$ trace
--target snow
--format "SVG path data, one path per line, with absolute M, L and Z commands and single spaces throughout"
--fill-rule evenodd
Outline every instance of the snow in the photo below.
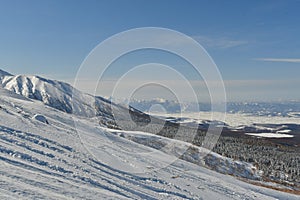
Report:
M 0 85 L 4 88 L 8 90 L 26 97 L 32 99 L 38 100 L 54 108 L 70 113 L 74 111 L 79 114 L 87 116 L 94 116 L 95 114 L 94 108 L 91 106 L 95 104 L 95 98 L 90 95 L 82 93 L 75 89 L 69 84 L 57 81 L 54 81 L 37 76 L 15 75 L 17 76 L 4 76 L 0 81 Z
M 8 110 L 10 114 L 0 111 L 0 153 L 1 199 L 95 199 L 95 197 L 103 199 L 228 199 L 267 199 L 284 198 L 297 199 L 296 196 L 248 184 L 227 175 L 223 175 L 197 165 L 177 159 L 168 153 L 158 151 L 150 156 L 140 152 L 154 152 L 151 148 L 126 139 L 131 136 L 148 139 L 154 135 L 140 132 L 119 132 L 95 126 L 96 119 L 91 119 L 72 116 L 77 123 L 81 138 L 90 139 L 81 141 L 72 124 L 73 120 L 71 115 L 46 107 L 41 102 L 24 100 L 20 98 L 10 98 L 1 94 L 0 104 Z M 25 118 L 19 112 L 19 108 L 33 117 L 38 112 L 49 120 L 50 126 L 45 126 L 30 118 Z M 167 139 L 156 136 L 153 142 L 162 139 L 165 143 L 172 142 Z M 186 144 L 178 141 L 175 146 Z M 83 141 L 86 146 L 81 146 Z M 132 173 L 132 169 L 138 170 Z M 169 163 L 170 159 L 174 162 Z
M 272 138 L 292 138 L 295 136 L 287 134 L 273 133 L 245 133 L 245 134 L 253 136 L 261 137 Z
M 288 129 L 284 129 L 286 130 L 281 130 L 275 132 L 277 133 L 290 133 L 292 131 Z
M 257 116 L 249 115 L 241 113 L 226 113 L 226 116 L 224 122 L 230 126 L 233 127 L 237 127 L 243 125 L 252 126 L 250 125 L 257 124 L 300 124 L 300 120 L 299 117 L 292 117 L 270 116 Z M 224 113 L 214 112 L 215 113 L 210 112 L 206 112 L 188 113 L 182 112 L 184 113 L 174 113 L 170 114 L 162 113 L 155 113 L 156 116 L 169 117 L 182 118 L 186 119 L 181 122 L 183 123 L 194 122 L 201 123 L 206 120 L 218 120 L 222 121 Z M 213 116 L 214 118 L 211 117 Z
M 238 161 L 228 158 L 222 156 L 213 152 L 211 152 L 203 148 L 193 145 L 189 143 L 172 139 L 166 138 L 161 136 L 149 134 L 149 133 L 133 131 L 124 131 L 108 129 L 104 129 L 112 133 L 143 145 L 148 146 L 173 156 L 174 159 L 177 159 L 178 157 L 182 157 L 182 159 L 196 164 L 200 166 L 204 166 L 210 168 L 212 168 L 216 171 L 226 174 L 233 174 L 236 176 L 254 180 L 261 179 L 261 171 L 257 170 L 256 167 L 249 163 Z M 148 156 L 151 154 L 156 154 L 157 151 L 152 150 L 146 154 Z
M 189 144 L 165 138 L 142 132 L 135 132 L 117 131 L 99 127 L 98 118 L 81 115 L 75 116 L 47 106 L 43 102 L 27 98 L 33 86 L 21 91 L 13 84 L 9 84 L 11 91 L 0 88 L 0 199 L 225 199 L 299 199 L 299 196 L 253 185 L 239 180 L 232 176 L 218 173 L 207 168 L 213 166 L 230 173 L 242 176 L 250 176 L 245 172 L 254 170 L 252 174 L 254 178 L 259 176 L 251 164 L 231 160 L 196 147 L 194 152 L 185 151 Z M 35 79 L 32 77 L 27 83 L 33 83 L 46 86 L 38 89 L 47 95 L 59 95 L 52 91 L 48 91 L 45 81 L 39 78 Z M 45 117 L 49 124 L 47 126 L 34 118 L 38 115 Z M 203 160 L 197 152 L 204 153 L 211 155 L 208 160 Z M 177 158 L 178 153 L 186 153 L 183 160 Z M 22 81 L 16 83 L 23 86 L 27 79 L 21 77 Z M 77 103 L 81 102 L 79 97 Z M 238 171 L 237 166 L 242 170 Z

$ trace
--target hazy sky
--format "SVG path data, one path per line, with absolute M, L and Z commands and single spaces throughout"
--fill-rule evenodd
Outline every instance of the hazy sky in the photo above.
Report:
M 34 1 L 28 0 L 0 0 L 0 68 L 15 74 L 37 74 L 56 79 L 72 82 L 80 65 L 91 50 L 102 41 L 111 36 L 125 30 L 141 27 L 162 27 L 176 30 L 192 37 L 203 45 L 218 66 L 225 83 L 229 100 L 263 100 L 300 99 L 300 39 L 300 1 L 284 0 L 232 1 L 216 1 L 212 0 L 200 1 L 153 0 L 149 1 L 141 0 L 137 1 L 129 0 L 86 1 L 58 0 L 38 0 Z M 127 67 L 132 65 L 131 61 L 139 58 L 139 53 L 124 62 Z M 89 91 L 88 83 L 80 89 Z M 175 65 L 182 62 L 174 60 L 169 63 Z M 146 58 L 139 61 L 150 61 Z M 155 57 L 155 52 L 149 53 Z M 167 56 L 160 60 L 166 60 Z M 113 75 L 118 71 L 112 71 Z

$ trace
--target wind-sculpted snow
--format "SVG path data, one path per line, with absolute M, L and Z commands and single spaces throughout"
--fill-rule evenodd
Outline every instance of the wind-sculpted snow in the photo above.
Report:
M 0 199 L 267 199 L 299 199 L 294 195 L 252 185 L 238 180 L 231 176 L 220 174 L 203 167 L 178 159 L 166 167 L 163 160 L 168 160 L 174 157 L 170 152 L 161 152 L 159 157 L 146 157 L 141 154 L 134 154 L 130 152 L 143 152 L 148 151 L 150 147 L 117 135 L 98 126 L 98 118 L 75 116 L 44 105 L 42 102 L 24 97 L 7 90 L 0 88 Z M 151 170 L 146 173 L 132 173 L 121 170 L 119 166 L 107 164 L 106 158 L 121 164 L 125 167 L 129 164 L 143 168 L 158 167 L 158 170 Z M 74 120 L 81 125 L 81 134 L 94 137 L 88 144 L 83 144 L 74 125 Z M 44 116 L 50 124 L 42 123 L 32 118 L 37 114 Z M 93 155 L 86 149 L 87 145 L 97 149 L 97 156 Z M 36 90 L 25 90 L 19 91 L 24 96 Z M 122 146 L 128 148 L 127 154 L 115 147 Z M 151 140 L 151 135 L 146 133 L 140 136 Z M 13 88 L 17 93 L 18 89 L 12 84 L 7 84 Z M 111 142 L 106 144 L 108 137 Z M 168 143 L 169 139 L 163 142 Z M 13 80 L 8 78 L 4 80 Z

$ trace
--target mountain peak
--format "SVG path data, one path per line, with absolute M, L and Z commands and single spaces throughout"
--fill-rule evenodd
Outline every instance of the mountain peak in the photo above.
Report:
M 62 111 L 79 115 L 92 117 L 96 115 L 96 112 L 105 115 L 110 115 L 109 109 L 110 107 L 110 102 L 105 101 L 100 98 L 95 98 L 94 96 L 87 94 L 81 92 L 72 87 L 70 84 L 54 80 L 50 80 L 39 76 L 27 75 L 17 75 L 15 76 L 1 70 L 0 73 L 0 87 L 28 98 L 40 101 L 42 101 L 44 104 Z M 98 106 L 96 111 L 94 105 Z

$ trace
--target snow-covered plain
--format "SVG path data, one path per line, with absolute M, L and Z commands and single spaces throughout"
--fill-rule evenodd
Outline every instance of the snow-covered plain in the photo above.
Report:
M 172 151 L 172 148 L 168 148 L 168 144 L 183 145 L 187 144 L 153 136 L 147 133 L 137 132 L 114 131 L 99 126 L 97 118 L 90 118 L 71 115 L 45 105 L 39 101 L 30 99 L 0 87 L 0 199 L 299 199 L 299 196 L 294 195 L 252 185 L 241 181 L 232 176 L 221 174 L 198 165 L 177 158 L 176 152 Z M 158 141 L 162 141 L 165 147 L 163 151 L 154 150 L 155 146 L 143 144 L 143 140 L 157 145 Z M 230 161 L 216 154 L 212 154 L 211 158 L 219 164 Z M 225 166 L 214 166 L 224 170 L 234 170 L 231 164 L 240 164 L 232 162 Z M 193 162 L 198 161 L 195 155 L 187 153 L 184 158 Z M 240 163 L 242 169 L 251 169 L 251 164 Z M 149 156 L 148 152 L 158 152 Z
M 151 113 L 156 115 L 157 116 L 167 117 L 184 118 L 187 120 L 182 122 L 196 122 L 201 123 L 205 120 L 222 120 L 223 118 L 225 123 L 232 127 L 237 127 L 243 125 L 252 126 L 250 125 L 257 124 L 300 124 L 300 118 L 291 116 L 292 117 L 270 116 L 255 116 L 242 113 L 226 113 L 225 118 L 224 119 L 224 114 L 224 113 L 217 112 L 211 113 L 213 112 L 199 112 L 195 113 L 191 112 L 185 112 L 181 113 Z
M 233 131 L 238 130 L 242 130 L 246 127 L 259 131 L 259 130 L 263 131 L 267 130 L 269 132 L 263 133 L 247 133 L 245 134 L 259 137 L 276 138 L 290 138 L 295 137 L 291 134 L 288 134 L 292 131 L 283 124 L 300 124 L 300 118 L 296 116 L 285 117 L 281 116 L 258 116 L 250 115 L 243 113 L 227 113 L 213 112 L 215 113 L 210 112 L 188 113 L 182 112 L 184 113 L 151 113 L 154 115 L 161 118 L 170 118 L 171 120 L 175 119 L 178 123 L 185 123 L 204 124 L 210 121 L 217 121 L 220 123 L 225 123 L 225 126 Z M 276 124 L 281 126 L 276 127 L 272 128 L 264 125 L 265 124 Z

